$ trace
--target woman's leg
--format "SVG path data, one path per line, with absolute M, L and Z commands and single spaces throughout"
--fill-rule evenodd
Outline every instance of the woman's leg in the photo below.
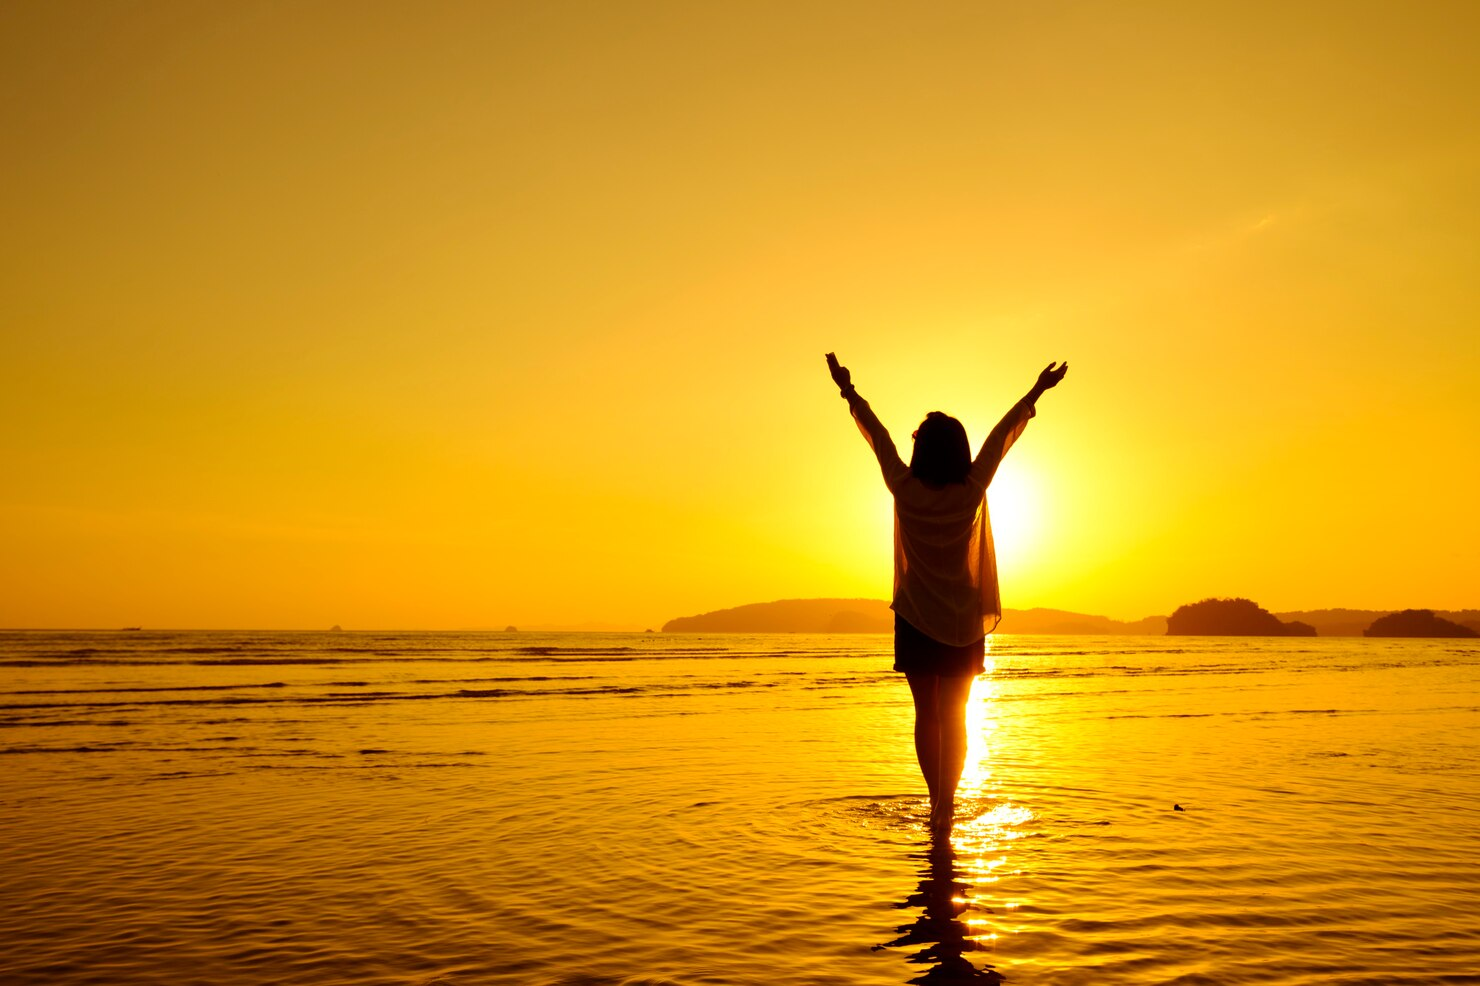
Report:
M 955 795 L 964 767 L 967 745 L 966 710 L 974 675 L 937 677 L 936 702 L 936 715 L 938 724 L 937 757 L 938 776 L 932 791 L 939 794 L 940 817 L 934 820 L 949 832 L 953 816 Z
M 917 759 L 928 789 L 933 815 L 937 802 L 940 773 L 940 731 L 937 703 L 938 676 L 932 675 L 908 673 L 907 678 L 914 702 L 915 718 L 914 736 Z

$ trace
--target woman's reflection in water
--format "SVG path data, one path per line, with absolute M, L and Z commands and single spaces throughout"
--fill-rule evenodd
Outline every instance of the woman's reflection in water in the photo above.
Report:
M 972 936 L 972 928 L 965 916 L 969 913 L 985 913 L 986 909 L 973 903 L 968 896 L 969 885 L 959 879 L 955 852 L 948 838 L 936 838 L 926 851 L 912 854 L 912 858 L 925 861 L 917 891 L 894 907 L 901 908 L 924 908 L 913 924 L 898 927 L 899 938 L 873 949 L 925 946 L 907 958 L 909 962 L 933 965 L 920 976 L 907 981 L 911 984 L 1002 983 L 1003 977 L 990 967 L 979 968 L 965 957 L 965 952 L 986 951 L 987 946 Z

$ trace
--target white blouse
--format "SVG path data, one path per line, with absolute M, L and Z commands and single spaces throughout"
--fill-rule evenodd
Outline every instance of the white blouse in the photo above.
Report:
M 966 481 L 934 489 L 915 477 L 900 458 L 889 433 L 855 390 L 848 399 L 853 417 L 874 451 L 895 506 L 893 611 L 927 636 L 947 645 L 962 646 L 974 643 L 994 628 L 1002 616 L 996 563 L 985 492 L 1003 457 L 1036 412 L 1026 399 L 1013 406 L 987 437 L 971 466 Z

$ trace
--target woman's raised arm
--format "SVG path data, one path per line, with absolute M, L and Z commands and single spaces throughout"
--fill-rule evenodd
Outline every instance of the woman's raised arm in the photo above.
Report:
M 890 435 L 852 383 L 850 371 L 839 363 L 834 353 L 827 353 L 826 358 L 831 377 L 848 403 L 850 411 L 857 425 L 876 455 L 887 487 L 892 491 L 908 472 L 908 468 L 900 458 Z
M 1065 362 L 1061 364 L 1051 363 L 1041 372 L 1031 390 L 1010 409 L 985 440 L 970 470 L 969 481 L 986 488 L 990 482 L 1006 453 L 1036 413 L 1036 401 L 1045 392 L 1061 383 L 1069 365 Z

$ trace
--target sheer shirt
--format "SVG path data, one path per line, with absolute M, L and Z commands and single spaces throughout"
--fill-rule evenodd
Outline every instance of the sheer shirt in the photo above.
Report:
M 964 482 L 933 488 L 915 477 L 899 455 L 890 436 L 867 403 L 853 391 L 848 401 L 852 415 L 874 452 L 894 502 L 894 578 L 892 610 L 923 633 L 944 644 L 962 647 L 981 639 L 1002 617 L 994 548 L 985 493 L 1003 457 L 1036 412 L 1026 399 L 1015 404 L 994 428 L 981 447 Z

